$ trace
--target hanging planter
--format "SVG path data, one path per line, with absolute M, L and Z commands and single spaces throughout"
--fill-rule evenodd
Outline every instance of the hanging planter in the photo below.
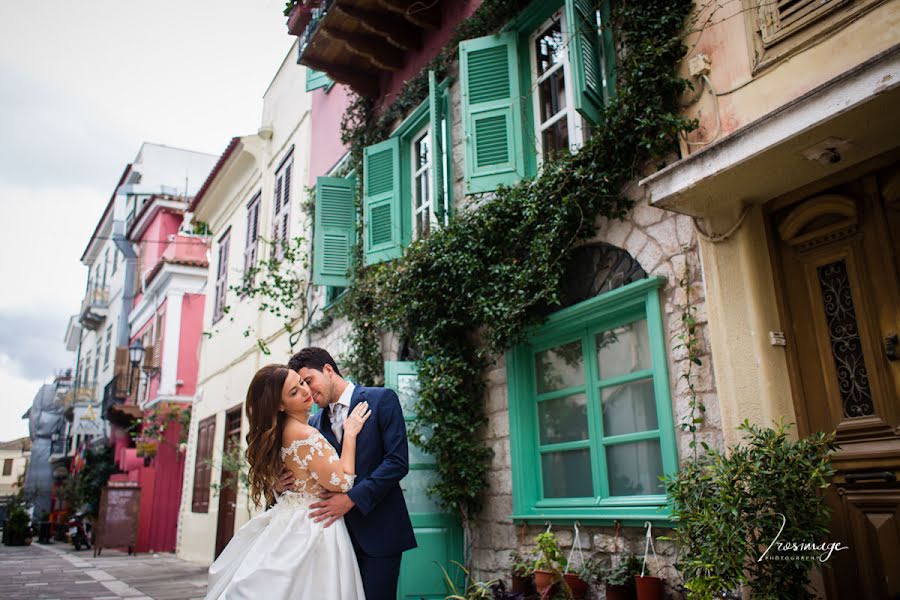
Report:
M 138 457 L 151 458 L 157 455 L 158 449 L 158 442 L 154 441 L 141 441 L 136 443 L 136 456 Z
M 571 593 L 572 597 L 576 600 L 581 600 L 586 597 L 588 589 L 588 585 L 586 581 L 588 578 L 587 572 L 591 567 L 585 559 L 581 546 L 579 524 L 577 520 L 574 525 L 573 538 L 573 544 L 566 562 L 565 571 L 563 574 L 563 578 Z M 573 559 L 577 549 L 580 564 L 578 570 L 573 569 Z
M 645 522 L 646 532 L 645 552 L 643 558 L 641 573 L 634 576 L 638 600 L 662 600 L 664 588 L 663 581 L 661 578 L 645 574 L 648 553 L 652 551 L 654 559 L 656 564 L 657 572 L 660 572 L 658 557 L 656 553 L 652 538 L 652 524 L 649 521 Z

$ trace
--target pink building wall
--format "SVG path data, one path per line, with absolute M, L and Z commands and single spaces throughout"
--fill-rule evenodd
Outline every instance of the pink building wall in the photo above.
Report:
M 395 72 L 384 75 L 380 81 L 382 93 L 379 99 L 379 104 L 382 108 L 390 105 L 400 93 L 408 81 L 416 75 L 436 56 L 452 37 L 455 29 L 459 23 L 470 16 L 481 4 L 483 0 L 458 0 L 454 2 L 442 2 L 442 24 L 440 28 L 427 34 L 420 51 L 407 53 L 407 61 L 401 69 Z
M 326 93 L 324 88 L 320 88 L 312 92 L 311 118 L 311 148 L 315 150 L 309 153 L 309 186 L 315 186 L 317 177 L 325 175 L 346 152 L 346 148 L 340 141 L 340 123 L 344 112 L 350 101 L 352 93 L 345 85 L 336 84 Z
M 183 385 L 178 387 L 177 391 L 178 395 L 188 395 L 193 396 L 196 392 L 199 363 L 199 348 L 202 336 L 205 299 L 204 294 L 186 294 L 183 298 L 180 333 L 177 379 L 182 381 Z
M 153 218 L 141 237 L 140 241 L 141 269 L 142 275 L 152 269 L 168 247 L 168 236 L 177 233 L 183 219 L 181 214 L 161 209 Z
M 158 358 L 161 365 L 163 355 L 165 354 L 165 323 L 168 300 L 164 300 L 155 313 L 133 333 L 129 341 L 129 345 L 138 339 L 141 339 L 152 327 L 157 315 L 160 315 L 159 324 L 159 330 L 158 334 L 161 340 L 162 355 Z M 152 400 L 157 397 L 160 381 L 160 374 L 157 372 L 149 377 L 148 386 L 148 392 L 146 396 L 146 400 Z M 137 400 L 133 402 L 137 405 Z

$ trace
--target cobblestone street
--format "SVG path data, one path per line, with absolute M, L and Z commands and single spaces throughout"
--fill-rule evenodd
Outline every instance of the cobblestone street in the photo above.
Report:
M 100 557 L 94 558 L 91 551 L 75 552 L 71 545 L 56 543 L 46 546 L 37 544 L 21 547 L 0 546 L 0 599 L 34 600 L 75 599 L 111 600 L 121 598 L 165 600 L 180 600 L 203 599 L 206 589 L 206 567 L 175 558 L 172 554 L 144 554 L 133 556 L 114 550 L 104 549 Z

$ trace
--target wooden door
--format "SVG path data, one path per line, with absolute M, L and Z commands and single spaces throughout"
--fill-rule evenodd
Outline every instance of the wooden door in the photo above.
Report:
M 829 597 L 871 599 L 900 598 L 900 424 L 900 349 L 896 337 L 900 331 L 900 214 L 900 163 L 889 168 L 840 185 L 776 211 L 772 217 L 786 328 L 789 367 L 800 434 L 836 430 L 839 449 L 832 458 L 837 472 L 827 498 L 834 512 L 831 539 L 850 548 L 834 555 L 823 570 Z
M 457 517 L 442 511 L 436 500 L 428 494 L 427 489 L 434 482 L 436 475 L 434 459 L 410 443 L 409 473 L 400 483 L 410 515 L 418 547 L 403 554 L 398 589 L 398 600 L 442 600 L 448 595 L 440 565 L 453 577 L 458 577 L 459 571 L 452 561 L 462 562 L 462 533 Z M 385 362 L 385 381 L 387 386 L 397 392 L 403 411 L 408 430 L 415 424 L 415 407 L 418 397 L 418 380 L 415 362 Z
M 219 556 L 233 536 L 235 519 L 238 482 L 238 473 L 228 468 L 230 461 L 223 459 L 220 487 L 215 553 L 215 557 Z M 240 447 L 241 420 L 242 416 L 241 407 L 239 406 L 228 411 L 225 420 L 225 435 L 223 443 L 223 457 L 228 455 Z

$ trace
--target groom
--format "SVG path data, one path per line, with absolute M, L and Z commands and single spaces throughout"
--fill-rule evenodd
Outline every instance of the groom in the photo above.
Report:
M 405 423 L 397 395 L 391 389 L 357 386 L 343 379 L 333 358 L 323 348 L 307 347 L 293 356 L 288 364 L 307 384 L 320 411 L 310 419 L 310 424 L 318 429 L 340 454 L 342 449 L 343 421 L 360 401 L 367 401 L 372 415 L 356 439 L 356 479 L 353 487 L 348 493 L 326 493 L 322 500 L 311 505 L 311 518 L 325 522 L 326 528 L 343 515 L 355 550 L 367 600 L 396 600 L 402 552 L 417 547 L 414 533 L 399 482 L 408 472 L 408 444 Z

